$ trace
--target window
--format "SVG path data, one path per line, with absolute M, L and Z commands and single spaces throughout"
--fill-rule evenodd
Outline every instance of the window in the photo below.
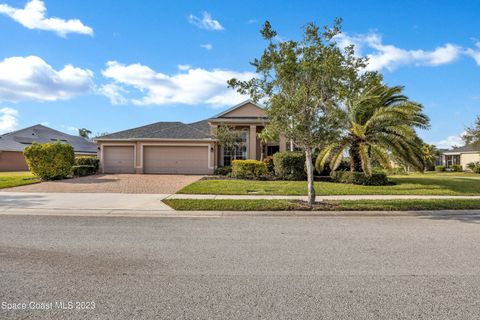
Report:
M 246 131 L 242 131 L 241 134 L 241 142 L 239 146 L 235 148 L 232 149 L 228 148 L 223 148 L 223 164 L 224 166 L 231 165 L 232 161 L 235 160 L 246 160 L 248 156 L 247 154 L 248 136 L 248 132 Z

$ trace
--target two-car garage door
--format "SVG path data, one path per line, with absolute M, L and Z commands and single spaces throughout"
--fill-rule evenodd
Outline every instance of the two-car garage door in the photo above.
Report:
M 174 174 L 206 174 L 210 173 L 208 156 L 210 151 L 207 146 L 143 146 L 143 173 Z M 135 148 L 132 146 L 103 146 L 103 165 L 105 173 L 135 173 Z
M 205 146 L 144 146 L 143 151 L 143 169 L 144 173 L 165 173 L 188 174 L 209 174 L 208 161 L 209 148 Z

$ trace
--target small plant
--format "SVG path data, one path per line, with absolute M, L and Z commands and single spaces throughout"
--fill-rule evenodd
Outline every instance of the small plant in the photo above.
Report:
M 458 164 L 450 166 L 451 170 L 454 172 L 463 172 L 463 168 L 462 165 L 456 165 Z
M 257 179 L 268 174 L 267 167 L 264 162 L 256 160 L 234 160 L 232 163 L 232 177 L 240 179 Z
M 267 168 L 268 173 L 273 173 L 274 171 L 274 165 L 273 158 L 272 156 L 268 156 L 264 158 L 263 161 L 265 164 Z
M 214 170 L 214 174 L 217 175 L 227 176 L 227 175 L 231 174 L 232 170 L 232 167 L 230 166 L 220 166 L 222 167 L 218 167 Z
M 438 172 L 442 172 L 446 171 L 446 167 L 442 165 L 439 165 L 435 166 L 435 171 Z
M 61 143 L 59 141 L 52 143 L 46 143 L 40 144 L 34 142 L 24 150 L 24 156 L 31 172 L 43 180 L 52 180 L 65 178 L 72 175 L 72 169 L 75 163 L 74 148 L 70 145 Z

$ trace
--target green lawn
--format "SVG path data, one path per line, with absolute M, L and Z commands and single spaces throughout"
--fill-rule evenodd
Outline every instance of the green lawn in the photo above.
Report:
M 414 174 L 406 176 L 391 176 L 390 179 L 397 184 L 389 186 L 363 186 L 325 182 L 315 182 L 315 188 L 318 195 L 429 195 L 480 195 L 480 175 L 457 173 L 431 173 L 427 174 Z M 306 195 L 306 182 L 302 181 L 261 181 L 239 180 L 200 180 L 181 189 L 178 193 L 189 194 L 220 194 L 229 195 L 238 194 L 281 195 Z
M 34 176 L 34 175 L 29 172 L 0 172 L 0 189 L 5 188 L 18 186 L 30 184 L 39 182 L 40 180 Z
M 317 205 L 313 210 L 332 211 L 407 211 L 430 210 L 455 210 L 480 209 L 480 199 L 463 199 L 407 200 L 401 200 L 352 200 L 330 201 L 324 201 Z M 297 201 L 283 200 L 225 200 L 221 199 L 217 200 L 207 199 L 168 199 L 163 202 L 176 210 L 185 211 L 205 211 L 209 210 L 218 211 L 278 211 L 301 210 L 311 210 L 305 203 Z

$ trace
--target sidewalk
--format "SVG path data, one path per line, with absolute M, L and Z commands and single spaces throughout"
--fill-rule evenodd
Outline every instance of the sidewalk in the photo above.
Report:
M 422 199 L 480 199 L 480 196 L 452 196 L 430 195 L 333 195 L 329 196 L 317 196 L 315 201 L 336 200 L 388 200 L 411 199 L 409 200 Z M 288 200 L 307 200 L 307 196 L 298 196 L 276 195 L 213 195 L 191 194 L 172 194 L 174 195 L 169 195 L 164 199 L 209 199 L 218 200 L 222 199 L 233 200 L 281 200 L 279 199 Z

